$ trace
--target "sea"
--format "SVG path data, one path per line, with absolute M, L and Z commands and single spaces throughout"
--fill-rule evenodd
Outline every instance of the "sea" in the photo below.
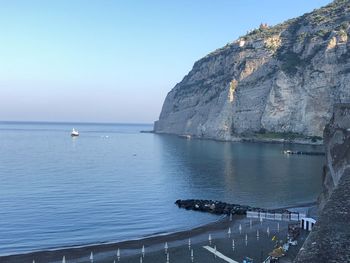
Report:
M 266 208 L 274 208 L 296 206 L 316 200 L 321 191 L 324 156 L 288 155 L 282 154 L 283 150 L 322 151 L 322 146 L 258 143 L 222 142 L 209 140 L 187 139 L 172 135 L 162 135 L 139 132 L 152 130 L 152 125 L 144 124 L 52 123 L 36 122 L 0 122 L 0 256 L 66 247 L 122 241 L 169 233 L 189 229 L 218 220 L 219 216 L 180 209 L 173 203 L 178 199 L 210 199 Z M 71 138 L 70 133 L 73 127 L 81 133 L 79 137 Z

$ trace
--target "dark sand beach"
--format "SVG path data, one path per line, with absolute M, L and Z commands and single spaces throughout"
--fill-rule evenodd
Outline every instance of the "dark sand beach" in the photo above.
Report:
M 244 216 L 234 216 L 231 222 L 229 217 L 223 217 L 215 222 L 186 231 L 183 231 L 170 234 L 152 236 L 137 240 L 133 240 L 116 243 L 89 245 L 85 246 L 42 251 L 25 254 L 0 257 L 0 263 L 25 262 L 33 262 L 34 259 L 36 263 L 47 262 L 61 262 L 64 255 L 67 262 L 91 262 L 90 257 L 93 251 L 93 262 L 118 262 L 117 253 L 119 247 L 120 255 L 119 262 L 141 262 L 141 256 L 143 263 L 166 262 L 165 241 L 168 244 L 169 262 L 191 262 L 191 250 L 193 250 L 193 262 L 228 262 L 216 256 L 202 246 L 216 247 L 217 251 L 237 262 L 242 262 L 245 256 L 252 258 L 256 262 L 260 262 L 265 259 L 272 250 L 278 240 L 286 241 L 288 228 L 288 224 L 293 223 L 286 221 L 278 221 L 253 219 L 249 219 Z M 291 262 L 294 257 L 307 236 L 307 231 L 301 231 L 297 246 L 292 246 L 286 257 L 282 258 L 286 262 Z M 298 208 L 306 212 L 313 211 L 313 207 Z M 142 246 L 145 246 L 145 254 L 142 258 Z M 191 247 L 189 248 L 188 243 L 190 237 L 191 241 Z M 209 244 L 209 233 L 211 236 L 211 244 Z M 231 231 L 230 237 L 228 231 L 229 227 Z M 235 244 L 233 249 L 233 239 Z M 256 236 L 259 231 L 259 237 Z M 271 239 L 275 236 L 274 240 Z

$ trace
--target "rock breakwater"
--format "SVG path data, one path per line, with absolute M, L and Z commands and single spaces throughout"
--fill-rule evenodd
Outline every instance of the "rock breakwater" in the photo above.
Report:
M 183 208 L 187 210 L 191 210 L 204 212 L 216 214 L 221 215 L 246 215 L 247 211 L 262 212 L 279 213 L 283 214 L 286 213 L 290 214 L 291 212 L 286 209 L 266 209 L 236 204 L 231 204 L 224 202 L 210 200 L 190 199 L 184 200 L 179 199 L 175 203 L 179 208 Z

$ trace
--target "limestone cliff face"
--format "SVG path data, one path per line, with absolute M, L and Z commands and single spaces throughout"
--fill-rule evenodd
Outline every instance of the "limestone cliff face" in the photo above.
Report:
M 350 0 L 338 0 L 325 7 L 273 27 L 260 27 L 230 44 L 213 52 L 195 63 L 192 70 L 167 95 L 158 121 L 155 122 L 154 130 L 159 133 L 186 134 L 207 138 L 231 140 L 248 133 L 270 132 L 279 133 L 296 133 L 308 136 L 321 136 L 326 123 L 330 120 L 334 103 L 350 102 L 350 22 Z
M 334 108 L 333 118 L 332 116 L 330 123 L 326 125 L 324 132 L 324 139 L 326 154 L 326 160 L 327 162 L 324 168 L 323 183 L 323 191 L 319 199 L 320 203 L 320 208 L 322 209 L 328 200 L 332 192 L 338 185 L 341 178 L 344 174 L 346 169 L 350 170 L 350 104 L 337 104 Z
M 321 211 L 317 223 L 308 237 L 295 260 L 295 262 L 308 262 L 312 263 L 325 262 L 350 262 L 350 229 L 349 225 L 350 215 L 350 123 L 350 104 L 340 104 L 335 106 L 334 114 L 324 132 L 324 140 L 326 151 L 326 157 L 327 163 L 324 170 L 324 191 L 321 196 Z

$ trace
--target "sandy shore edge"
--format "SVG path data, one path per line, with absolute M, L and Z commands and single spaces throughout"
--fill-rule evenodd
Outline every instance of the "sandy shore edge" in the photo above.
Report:
M 2 256 L 0 256 L 0 261 L 4 263 L 21 262 L 32 262 L 34 258 L 38 262 L 59 262 L 63 256 L 69 255 L 69 258 L 77 259 L 86 258 L 86 255 L 90 255 L 92 250 L 96 254 L 102 254 L 114 251 L 118 248 L 122 250 L 135 250 L 140 249 L 141 246 L 149 247 L 166 242 L 171 242 L 193 238 L 207 232 L 213 231 L 213 232 L 222 230 L 228 228 L 232 222 L 229 221 L 227 216 L 219 216 L 218 220 L 213 222 L 190 229 L 171 233 L 157 234 L 141 238 L 117 242 L 102 243 L 82 245 L 77 246 L 56 248 L 26 253 Z M 294 206 L 283 207 L 283 209 L 292 209 L 290 210 L 315 207 L 317 202 L 309 202 L 307 203 L 297 204 Z M 245 219 L 247 216 L 242 216 L 234 215 L 233 221 Z

